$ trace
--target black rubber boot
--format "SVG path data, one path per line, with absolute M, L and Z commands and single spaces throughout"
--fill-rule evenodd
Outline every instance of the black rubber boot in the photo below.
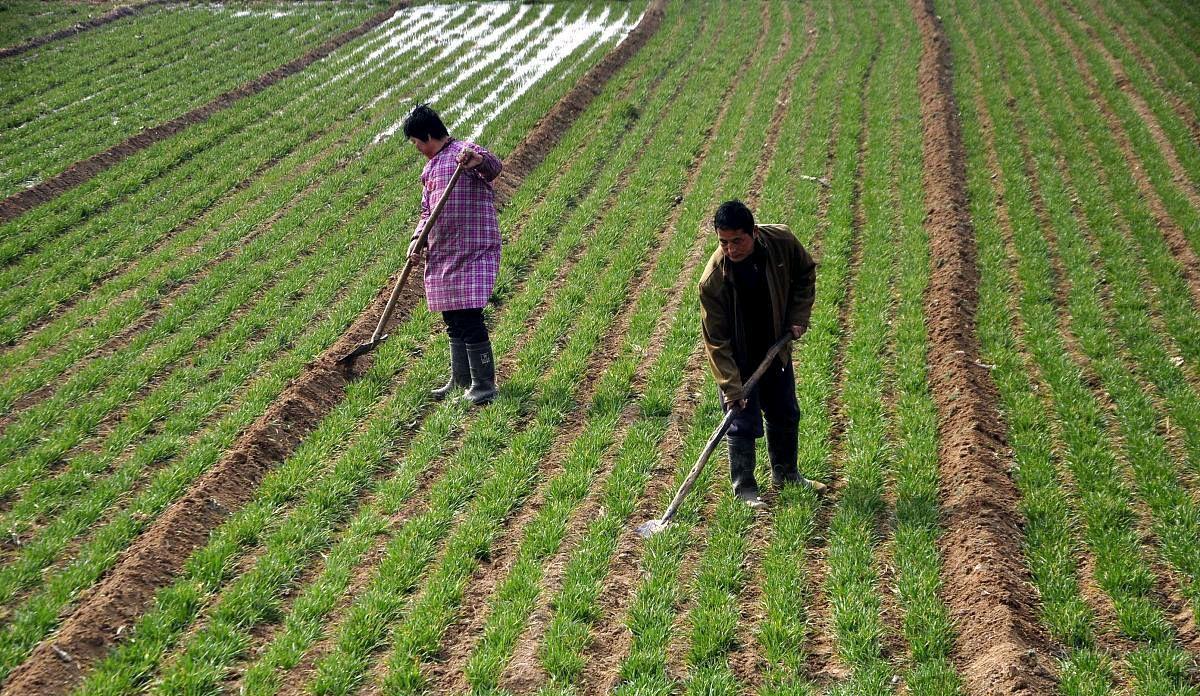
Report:
M 730 474 L 734 495 L 752 508 L 766 507 L 759 496 L 759 491 L 754 472 L 755 468 L 755 439 L 731 435 L 728 439 Z
M 784 429 L 767 427 L 767 446 L 772 468 L 772 482 L 775 489 L 780 489 L 789 484 L 801 484 L 806 485 L 818 493 L 823 493 L 827 489 L 824 484 L 806 479 L 799 474 L 797 464 L 797 432 L 794 428 Z
M 451 338 L 449 343 L 450 351 L 451 375 L 447 385 L 430 391 L 435 400 L 442 400 L 455 391 L 464 390 L 471 384 L 471 374 L 465 341 Z
M 467 344 L 466 349 L 470 370 L 470 386 L 462 398 L 478 406 L 491 402 L 496 396 L 494 361 L 490 339 L 481 343 Z

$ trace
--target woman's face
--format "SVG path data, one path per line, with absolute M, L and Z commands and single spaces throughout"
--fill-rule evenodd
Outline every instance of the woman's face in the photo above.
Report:
M 423 141 L 415 137 L 409 137 L 408 139 L 427 159 L 431 159 L 437 152 L 437 147 L 433 138 Z

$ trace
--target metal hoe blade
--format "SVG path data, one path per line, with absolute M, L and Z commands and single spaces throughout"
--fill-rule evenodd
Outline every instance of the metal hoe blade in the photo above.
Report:
M 640 525 L 636 528 L 636 532 L 643 538 L 648 538 L 668 528 L 669 522 L 658 519 L 654 520 L 650 520 Z
M 344 365 L 352 363 L 357 357 L 372 351 L 388 337 L 387 333 L 377 339 L 363 343 L 358 346 L 348 354 L 338 359 L 337 362 Z

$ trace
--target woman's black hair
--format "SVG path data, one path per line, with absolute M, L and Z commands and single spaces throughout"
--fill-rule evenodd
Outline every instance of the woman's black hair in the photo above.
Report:
M 755 226 L 753 214 L 747 206 L 739 200 L 735 199 L 722 203 L 718 208 L 714 216 L 713 225 L 715 230 L 739 230 L 748 235 L 753 234 Z
M 437 113 L 426 104 L 422 103 L 415 106 L 405 118 L 402 125 L 405 138 L 414 137 L 424 142 L 431 138 L 440 139 L 448 136 L 448 131 Z

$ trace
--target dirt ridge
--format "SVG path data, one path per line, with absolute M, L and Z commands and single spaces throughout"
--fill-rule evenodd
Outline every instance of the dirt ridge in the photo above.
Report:
M 1041 694 L 1054 692 L 1056 679 L 1050 666 L 1051 645 L 1037 621 L 1036 600 L 1021 547 L 1024 520 L 1017 507 L 1018 492 L 1009 472 L 1011 464 L 995 386 L 979 359 L 980 349 L 975 327 L 979 273 L 976 263 L 975 235 L 966 196 L 966 154 L 953 91 L 950 47 L 932 0 L 909 0 L 924 44 L 919 70 L 927 215 L 924 223 L 930 236 L 933 269 L 925 301 L 930 340 L 930 378 L 938 408 L 940 474 L 942 481 L 942 594 L 957 630 L 953 659 L 962 674 L 964 691 L 970 694 Z
M 0 223 L 7 222 L 40 205 L 84 183 L 128 157 L 207 119 L 237 102 L 260 92 L 287 77 L 299 72 L 314 62 L 327 56 L 341 46 L 380 25 L 409 4 L 409 0 L 401 0 L 372 16 L 357 26 L 332 38 L 301 56 L 283 65 L 214 98 L 207 103 L 160 125 L 145 129 L 102 152 L 73 164 L 61 173 L 0 201 Z
M 14 669 L 0 694 L 63 694 L 79 684 L 85 671 L 103 657 L 119 640 L 119 634 L 142 613 L 158 589 L 174 579 L 193 550 L 206 540 L 210 531 L 243 505 L 269 470 L 288 457 L 342 397 L 351 379 L 367 370 L 372 361 L 369 356 L 360 359 L 351 371 L 337 365 L 336 358 L 370 337 L 391 291 L 390 282 L 339 341 L 311 364 L 266 413 L 242 436 L 236 445 L 122 555 L 115 568 L 87 592 L 53 637 L 42 641 L 24 663 Z M 505 161 L 505 172 L 498 184 L 498 200 L 505 202 L 526 176 L 542 161 L 576 117 L 600 91 L 604 83 L 647 42 L 660 25 L 666 0 L 654 0 L 635 29 L 566 93 Z M 316 50 L 328 52 L 383 21 L 408 2 L 404 0 Z M 423 295 L 412 291 L 401 298 L 393 323 L 404 320 Z

